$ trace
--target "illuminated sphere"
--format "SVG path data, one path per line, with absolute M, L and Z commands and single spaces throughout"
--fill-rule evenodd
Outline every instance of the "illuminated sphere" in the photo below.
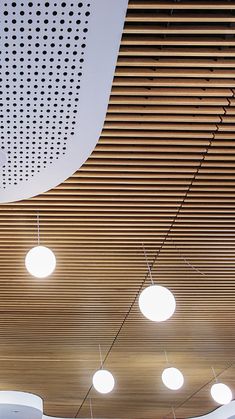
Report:
M 173 294 L 166 288 L 162 286 L 156 285 L 151 285 L 142 291 L 139 297 L 139 306 L 140 310 L 144 316 L 150 320 L 157 322 L 165 321 L 171 317 L 175 311 L 176 305 L 175 299 Z
M 107 370 L 101 369 L 97 371 L 96 371 L 94 375 L 93 376 L 93 385 L 95 389 L 99 392 L 104 394 L 108 393 L 112 391 L 114 387 L 115 381 L 113 375 Z
M 165 369 L 164 370 L 162 374 L 162 380 L 165 386 L 170 389 L 173 390 L 177 390 L 183 386 L 184 380 L 183 374 L 182 374 L 180 370 L 174 367 L 169 367 Z
M 38 278 L 44 278 L 50 275 L 54 270 L 56 266 L 56 259 L 54 253 L 48 248 L 44 246 L 39 245 L 30 249 L 26 256 L 25 260 L 25 264 L 26 268 L 30 274 Z
M 211 393 L 212 398 L 218 403 L 222 405 L 229 403 L 232 399 L 232 393 L 229 387 L 226 385 L 222 383 L 216 383 L 214 384 L 213 384 L 210 391 Z

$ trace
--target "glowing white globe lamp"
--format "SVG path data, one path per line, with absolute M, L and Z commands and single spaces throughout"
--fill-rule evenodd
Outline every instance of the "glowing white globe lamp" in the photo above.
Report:
M 180 370 L 174 367 L 169 367 L 165 369 L 164 370 L 162 374 L 162 380 L 165 386 L 171 390 L 177 390 L 181 388 L 183 386 L 184 382 L 184 377 Z
M 99 369 L 101 370 L 96 371 L 94 375 L 93 376 L 93 385 L 96 390 L 101 393 L 106 394 L 112 391 L 114 387 L 115 383 L 114 377 L 113 376 L 109 371 L 104 369 Z
M 176 304 L 174 296 L 168 288 L 158 285 L 151 285 L 142 291 L 139 297 L 139 306 L 140 310 L 145 317 L 152 321 L 159 322 L 165 321 L 170 318 L 173 314 L 176 308 Z
M 29 273 L 35 277 L 40 278 L 44 278 L 50 275 L 54 270 L 56 266 L 56 259 L 54 254 L 50 248 L 44 246 L 38 245 L 29 250 L 25 258 L 25 266 Z
M 231 402 L 233 396 L 232 393 L 231 389 L 226 385 L 222 383 L 217 383 L 213 384 L 210 391 L 212 397 L 217 403 L 222 405 L 227 404 L 230 402 Z

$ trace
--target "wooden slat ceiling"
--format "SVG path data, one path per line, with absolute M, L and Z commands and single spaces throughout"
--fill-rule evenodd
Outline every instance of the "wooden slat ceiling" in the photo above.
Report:
M 107 116 L 99 143 L 85 165 L 68 180 L 53 190 L 29 200 L 0 206 L 0 389 L 29 391 L 41 395 L 45 402 L 45 414 L 71 417 L 89 417 L 89 400 L 91 396 L 95 417 L 129 419 L 172 418 L 171 407 L 175 409 L 177 419 L 205 413 L 216 407 L 209 394 L 209 386 L 212 379 L 211 365 L 235 393 L 234 363 L 235 267 L 235 35 L 235 1 L 165 0 L 130 0 Z M 145 243 L 156 281 L 172 290 L 177 298 L 177 310 L 172 319 L 162 324 L 149 323 L 140 313 L 135 299 L 142 286 L 148 282 L 141 242 Z M 36 212 L 40 213 L 42 243 L 54 249 L 58 264 L 55 274 L 45 280 L 36 280 L 28 275 L 24 267 L 24 255 L 36 242 Z M 114 392 L 104 397 L 90 388 L 92 374 L 99 366 L 99 343 L 106 358 L 105 365 L 114 373 L 117 384 Z M 164 349 L 173 364 L 181 369 L 185 376 L 185 387 L 176 393 L 164 388 L 160 376 L 165 365 Z

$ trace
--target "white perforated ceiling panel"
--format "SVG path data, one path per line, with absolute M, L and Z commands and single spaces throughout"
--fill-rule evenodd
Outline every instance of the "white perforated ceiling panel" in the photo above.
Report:
M 2 1 L 0 13 L 0 37 L 1 42 L 0 59 L 0 202 L 9 202 L 31 197 L 50 189 L 65 180 L 80 167 L 90 154 L 99 138 L 106 112 L 128 0 L 50 1 L 21 1 Z

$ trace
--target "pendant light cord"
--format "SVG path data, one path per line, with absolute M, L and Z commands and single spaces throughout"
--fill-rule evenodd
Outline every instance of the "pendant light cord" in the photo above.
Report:
M 164 351 L 166 364 L 169 365 L 169 361 L 168 356 L 166 351 Z
M 213 366 L 211 367 L 214 378 L 216 383 L 218 383 L 218 379 L 216 374 L 215 371 L 214 367 Z
M 99 343 L 99 349 L 100 363 L 100 368 L 103 369 L 103 362 L 102 355 L 101 346 Z
M 38 247 L 40 244 L 40 224 L 39 217 L 39 213 L 37 213 L 37 235 Z
M 177 246 L 176 246 L 174 242 L 170 237 L 169 240 L 171 240 L 172 243 L 178 254 L 179 254 L 180 258 L 184 260 L 185 264 L 189 266 L 190 268 L 194 270 L 201 275 L 205 277 L 207 276 L 206 274 L 196 267 L 190 262 L 186 259 L 186 258 L 181 252 Z
M 143 242 L 142 245 L 144 254 L 147 267 L 150 279 L 152 285 L 154 285 L 154 283 L 152 275 L 152 268 L 150 266 L 146 252 L 146 250 Z
M 89 401 L 90 411 L 90 415 L 91 419 L 93 419 L 93 414 L 92 401 L 90 397 Z

